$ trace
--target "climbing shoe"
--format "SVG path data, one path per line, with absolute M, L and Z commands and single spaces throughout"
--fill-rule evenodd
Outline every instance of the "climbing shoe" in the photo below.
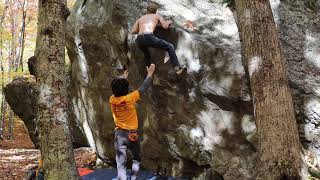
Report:
M 180 75 L 181 74 L 187 69 L 185 65 L 183 65 L 183 66 L 179 68 L 176 72 L 177 75 Z
M 169 55 L 166 51 L 166 54 L 164 60 L 164 64 L 168 62 L 170 59 Z

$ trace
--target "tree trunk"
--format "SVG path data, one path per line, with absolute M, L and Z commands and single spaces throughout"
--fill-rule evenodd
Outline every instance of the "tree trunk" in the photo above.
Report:
M 0 139 L 3 140 L 4 138 L 3 136 L 5 124 L 5 116 L 6 112 L 7 104 L 4 97 L 4 93 L 2 93 L 2 96 L 3 100 L 2 98 L 1 109 L 1 120 L 0 124 L 1 122 L 0 131 Z
M 49 180 L 67 179 L 69 180 L 78 179 L 78 174 L 75 163 L 71 139 L 67 109 L 68 108 L 66 92 L 65 54 L 65 43 L 66 19 L 69 14 L 65 0 L 39 0 L 38 19 L 38 29 L 35 55 L 36 59 L 36 68 L 37 70 L 36 79 L 39 92 L 38 103 L 37 123 L 40 134 L 40 144 L 41 154 L 43 161 L 43 166 L 45 178 Z
M 5 122 L 4 124 L 6 109 L 6 102 L 4 96 L 4 91 L 3 93 L 4 86 L 5 76 L 4 78 L 5 72 L 4 66 L 3 51 L 3 40 L 4 39 L 0 38 L 0 61 L 1 75 L 2 79 L 1 80 L 2 96 L 1 103 L 1 111 L 0 128 L 0 139 L 4 140 L 3 139 L 3 134 L 4 128 Z M 6 0 L 4 4 L 4 8 L 3 13 L 0 19 L 0 36 L 2 37 L 4 19 L 5 19 L 7 8 L 8 10 L 8 0 Z
M 13 110 L 12 112 L 11 108 L 9 108 L 9 120 L 8 124 L 9 126 L 8 131 L 8 135 L 7 139 L 10 140 L 12 140 L 14 137 L 14 125 Z
M 236 0 L 235 5 L 240 36 L 241 36 L 242 44 L 246 66 L 249 73 L 251 90 L 254 106 L 254 113 L 256 120 L 257 132 L 259 137 L 258 146 L 258 151 L 259 157 L 257 165 L 257 179 L 279 179 L 283 178 L 294 179 L 299 179 L 299 173 L 301 168 L 302 162 L 300 154 L 301 148 L 290 89 L 289 90 L 284 64 L 284 59 L 275 23 L 273 17 L 271 8 L 268 0 Z
M 19 67 L 20 67 L 22 72 L 24 71 L 23 58 L 24 49 L 25 45 L 24 46 L 25 42 L 25 36 L 26 30 L 25 32 L 26 24 L 27 9 L 28 7 L 28 0 L 25 0 L 26 3 L 24 7 L 23 14 L 23 23 L 21 33 L 22 33 L 22 37 L 21 48 L 19 60 Z
M 16 65 L 15 71 L 17 72 L 20 67 L 23 73 L 23 55 L 24 51 L 25 33 L 26 19 L 28 4 L 28 0 L 24 0 L 22 5 L 21 6 L 22 11 L 21 28 L 19 38 L 19 44 L 17 56 L 16 61 L 17 67 Z
M 17 45 L 16 41 L 17 31 L 17 17 L 19 17 L 15 14 L 17 13 L 16 7 L 18 7 L 18 2 L 14 1 L 9 1 L 10 3 L 9 8 L 10 6 L 10 22 L 11 28 L 10 26 L 11 32 L 11 40 L 9 53 L 8 66 L 8 75 L 7 81 L 11 81 L 12 77 L 13 79 L 12 73 L 11 71 L 16 69 L 17 64 L 15 63 L 15 59 L 17 55 Z M 8 128 L 9 132 L 8 139 L 11 139 L 13 134 L 13 118 L 12 111 L 9 107 L 9 111 L 8 124 Z
M 19 17 L 15 14 L 17 13 L 15 8 L 16 6 L 15 1 L 9 1 L 10 3 L 9 7 L 10 11 L 10 23 L 11 39 L 9 53 L 8 67 L 8 71 L 11 78 L 11 70 L 15 68 L 16 64 L 15 65 L 15 60 L 17 52 L 17 46 L 16 41 L 17 31 L 16 33 L 17 25 L 17 17 Z M 10 81 L 10 79 L 7 80 Z

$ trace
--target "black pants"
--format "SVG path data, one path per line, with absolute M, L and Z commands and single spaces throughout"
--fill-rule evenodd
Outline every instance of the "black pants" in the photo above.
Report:
M 130 150 L 133 156 L 132 169 L 132 173 L 131 180 L 135 180 L 138 172 L 140 168 L 140 139 L 136 142 L 132 142 L 128 140 L 128 135 L 129 131 L 120 129 L 116 129 L 115 132 L 115 140 L 114 144 L 116 151 L 117 174 L 117 179 L 120 180 L 126 180 L 127 178 L 126 170 L 127 152 L 128 148 Z
M 174 67 L 179 67 L 180 69 L 180 65 L 178 59 L 176 55 L 174 46 L 170 43 L 162 39 L 157 38 L 157 37 L 152 34 L 140 34 L 142 35 L 138 35 L 137 40 L 138 47 L 142 50 L 144 54 L 144 59 L 147 67 L 148 66 L 151 64 L 151 56 L 149 50 L 148 52 L 148 47 L 159 48 L 167 51 L 170 57 L 170 61 Z

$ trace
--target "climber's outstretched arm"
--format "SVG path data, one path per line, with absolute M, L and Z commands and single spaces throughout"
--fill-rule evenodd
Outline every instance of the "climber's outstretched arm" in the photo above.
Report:
M 146 91 L 151 84 L 152 82 L 152 77 L 155 70 L 155 64 L 151 64 L 148 68 L 147 66 L 147 71 L 148 73 L 146 78 L 143 83 L 138 89 L 139 93 L 142 94 Z
M 135 34 L 139 33 L 139 18 L 134 24 L 130 32 L 131 34 Z

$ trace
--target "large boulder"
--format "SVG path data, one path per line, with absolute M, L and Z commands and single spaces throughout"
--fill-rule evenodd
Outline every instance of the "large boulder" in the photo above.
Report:
M 5 86 L 4 91 L 6 100 L 15 114 L 19 116 L 22 119 L 28 130 L 29 135 L 32 141 L 36 148 L 39 148 L 39 143 L 38 132 L 37 130 L 35 121 L 37 108 L 37 100 L 36 96 L 37 92 L 35 88 L 34 89 L 35 80 L 31 78 L 19 78 L 15 79 L 10 83 Z
M 35 79 L 32 77 L 22 77 L 18 78 L 15 78 L 13 81 L 6 85 L 4 89 L 5 97 L 13 112 L 21 118 L 26 126 L 28 130 L 29 135 L 32 141 L 36 148 L 39 148 L 39 143 L 38 130 L 36 125 L 37 107 L 37 89 L 35 85 Z M 79 147 L 88 146 L 87 140 L 81 130 L 77 124 L 74 120 L 74 118 L 71 118 L 71 128 L 72 140 L 74 147 Z
M 286 65 L 293 97 L 299 128 L 301 141 L 305 148 L 315 154 L 318 163 L 320 160 L 320 131 L 319 127 L 320 123 L 320 55 L 320 19 L 319 15 L 320 1 L 303 1 L 286 0 L 274 3 L 274 6 L 277 10 L 275 14 L 277 21 L 279 32 L 286 61 Z
M 203 0 L 192 1 L 184 0 L 155 0 L 160 6 L 159 13 L 164 16 L 173 20 L 174 24 L 169 30 L 157 29 L 156 35 L 172 43 L 175 47 L 180 62 L 188 67 L 188 73 L 178 77 L 169 63 L 163 64 L 165 52 L 157 49 L 150 49 L 157 68 L 152 86 L 144 96 L 138 106 L 140 129 L 143 135 L 142 148 L 142 164 L 146 169 L 176 176 L 185 176 L 197 179 L 213 179 L 219 176 L 225 179 L 250 179 L 254 174 L 253 168 L 256 156 L 256 148 L 255 123 L 252 117 L 253 111 L 245 74 L 241 61 L 241 53 L 237 27 L 232 12 L 219 1 Z M 114 125 L 107 99 L 112 95 L 110 84 L 111 80 L 119 75 L 124 65 L 129 68 L 129 79 L 132 90 L 138 88 L 146 75 L 142 53 L 134 43 L 135 37 L 128 36 L 128 30 L 137 18 L 145 12 L 146 2 L 142 0 L 104 0 L 100 1 L 84 0 L 77 0 L 68 20 L 67 47 L 71 63 L 70 94 L 74 117 L 82 127 L 90 145 L 97 153 L 99 158 L 109 165 L 114 165 L 113 131 Z M 315 76 L 318 72 L 319 47 L 317 42 L 319 38 L 319 17 L 301 1 L 281 1 L 273 0 L 272 5 L 277 21 L 286 58 L 287 67 L 299 122 L 305 131 L 301 131 L 301 136 L 305 137 L 304 144 L 307 149 L 319 153 L 318 131 L 319 115 L 319 88 L 320 76 Z M 198 30 L 193 30 L 184 26 L 189 19 Z M 305 10 L 309 14 L 302 14 Z

